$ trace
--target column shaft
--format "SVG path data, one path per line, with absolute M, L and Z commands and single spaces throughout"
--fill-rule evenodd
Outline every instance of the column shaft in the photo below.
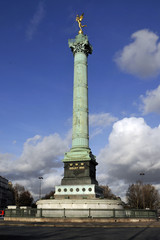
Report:
M 73 130 L 72 137 L 72 148 L 77 147 L 83 147 L 88 148 L 89 146 L 89 142 L 88 121 L 88 90 L 87 69 L 87 55 L 83 52 L 76 52 L 74 56 L 74 80 L 73 101 L 73 123 L 72 132 Z

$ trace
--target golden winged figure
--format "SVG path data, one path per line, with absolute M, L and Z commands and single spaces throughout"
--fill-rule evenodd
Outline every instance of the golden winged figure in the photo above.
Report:
M 78 22 L 80 30 L 79 29 L 79 34 L 83 34 L 82 28 L 85 27 L 87 27 L 87 25 L 82 25 L 81 22 L 83 19 L 84 14 L 83 12 L 81 16 L 77 15 L 76 20 Z

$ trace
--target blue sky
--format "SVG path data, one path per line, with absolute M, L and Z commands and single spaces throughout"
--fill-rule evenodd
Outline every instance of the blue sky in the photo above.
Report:
M 139 180 L 141 171 L 146 172 L 143 181 L 153 184 L 160 190 L 159 178 L 160 134 L 159 120 L 160 108 L 160 45 L 159 41 L 160 31 L 159 25 L 160 19 L 159 11 L 160 5 L 159 0 L 98 0 L 80 0 L 61 0 L 57 1 L 51 0 L 0 0 L 0 27 L 1 31 L 0 42 L 0 164 L 0 174 L 13 182 L 17 182 L 22 184 L 31 191 L 35 198 L 38 196 L 38 176 L 44 176 L 42 193 L 52 190 L 55 184 L 59 184 L 63 174 L 63 165 L 60 161 L 71 146 L 73 71 L 73 57 L 68 45 L 68 38 L 74 38 L 78 33 L 78 26 L 75 20 L 77 14 L 85 13 L 83 23 L 88 25 L 84 30 L 93 48 L 93 53 L 88 58 L 89 109 L 90 117 L 90 146 L 98 161 L 97 176 L 99 183 L 109 185 L 114 193 L 124 197 L 129 184 Z

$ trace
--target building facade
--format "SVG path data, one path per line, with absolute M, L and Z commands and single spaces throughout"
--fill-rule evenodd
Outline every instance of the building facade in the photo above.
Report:
M 13 191 L 12 193 L 9 183 L 7 179 L 1 176 L 0 177 L 0 209 L 2 209 L 8 206 L 8 205 L 12 205 L 14 201 L 13 195 Z

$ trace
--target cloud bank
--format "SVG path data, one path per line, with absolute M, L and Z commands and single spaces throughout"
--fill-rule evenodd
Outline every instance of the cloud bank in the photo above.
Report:
M 15 157 L 11 155 L 7 154 L 0 154 L 1 175 L 14 182 L 22 184 L 34 193 L 34 197 L 38 192 L 38 177 L 41 176 L 44 178 L 42 187 L 45 187 L 45 192 L 52 190 L 56 184 L 60 184 L 61 176 L 63 169 L 63 165 L 62 160 L 65 152 L 68 151 L 70 142 L 70 136 L 67 135 L 63 140 L 56 132 L 55 134 L 43 137 L 37 135 L 32 138 L 27 139 L 23 147 L 23 151 L 20 157 L 15 159 Z
M 141 95 L 140 97 L 142 102 L 142 106 L 141 104 L 140 109 L 144 115 L 147 114 L 152 113 L 152 112 L 160 114 L 160 84 L 156 89 L 148 91 L 147 91 L 145 96 Z
M 28 189 L 29 189 L 35 198 L 36 199 L 38 198 L 39 190 L 39 182 L 38 177 L 43 175 L 42 188 L 42 193 L 44 194 L 52 190 L 53 190 L 54 186 L 60 184 L 62 178 L 63 172 L 63 165 L 62 160 L 64 156 L 64 153 L 68 151 L 71 143 L 72 136 L 72 132 L 70 129 L 64 139 L 58 133 L 52 134 L 48 136 L 43 137 L 39 135 L 27 139 L 23 146 L 22 154 L 18 158 L 10 154 L 0 154 L 1 175 L 5 177 L 14 183 L 18 183 L 24 185 Z M 110 125 L 117 120 L 117 118 L 108 113 L 102 113 L 98 114 L 92 114 L 90 117 L 90 123 L 93 127 L 93 133 L 97 136 L 97 129 L 101 131 L 106 127 Z
M 132 74 L 141 78 L 148 78 L 156 76 L 160 73 L 160 45 L 159 40 L 158 42 L 159 37 L 158 35 L 146 29 L 144 29 L 136 32 L 131 35 L 131 40 L 132 38 L 133 42 L 123 48 L 123 50 L 116 54 L 115 61 L 122 71 Z
M 117 118 L 113 116 L 109 113 L 101 113 L 97 114 L 90 114 L 89 117 L 90 125 L 93 126 L 100 126 L 105 127 L 110 125 L 117 120 Z
M 125 118 L 114 123 L 112 131 L 109 137 L 109 144 L 105 148 L 101 150 L 99 156 L 97 157 L 99 164 L 98 174 L 99 176 L 99 181 L 103 183 L 108 184 L 111 188 L 116 194 L 125 194 L 129 184 L 133 183 L 140 179 L 139 173 L 144 170 L 145 176 L 144 181 L 151 183 L 158 183 L 159 181 L 160 161 L 159 163 L 160 149 L 160 126 L 153 128 L 147 125 L 143 118 L 138 118 L 132 117 L 130 118 Z
M 95 114 L 90 114 L 89 117 L 89 124 L 92 130 L 91 131 L 91 136 L 90 136 L 91 138 L 96 136 L 97 135 L 102 133 L 105 128 L 113 124 L 114 122 L 118 120 L 118 119 L 119 118 L 115 117 L 109 113 L 99 113 Z
M 114 194 L 124 197 L 129 185 L 130 184 L 140 180 L 140 172 L 145 172 L 145 176 L 143 180 L 147 183 L 155 184 L 160 190 L 159 181 L 160 163 L 159 159 L 160 153 L 160 126 L 152 128 L 145 122 L 143 118 L 129 117 L 131 118 L 124 118 L 114 123 L 109 138 L 109 143 L 102 149 L 97 157 L 97 161 L 99 164 L 97 170 L 97 178 L 100 184 L 106 184 L 110 186 Z M 49 191 L 53 190 L 54 186 L 60 184 L 63 173 L 63 165 L 62 161 L 65 152 L 69 150 L 69 146 L 71 142 L 70 131 L 67 136 L 63 140 L 58 133 L 43 137 L 38 134 L 32 138 L 27 139 L 23 147 L 23 151 L 20 157 L 16 158 L 9 154 L 0 154 L 1 175 L 12 181 L 23 185 L 28 189 L 29 189 L 36 199 L 38 198 L 39 188 L 39 182 L 38 177 L 43 175 L 42 190 L 42 194 L 48 193 Z M 94 116 L 92 120 L 93 125 L 103 125 L 101 121 L 95 121 Z

